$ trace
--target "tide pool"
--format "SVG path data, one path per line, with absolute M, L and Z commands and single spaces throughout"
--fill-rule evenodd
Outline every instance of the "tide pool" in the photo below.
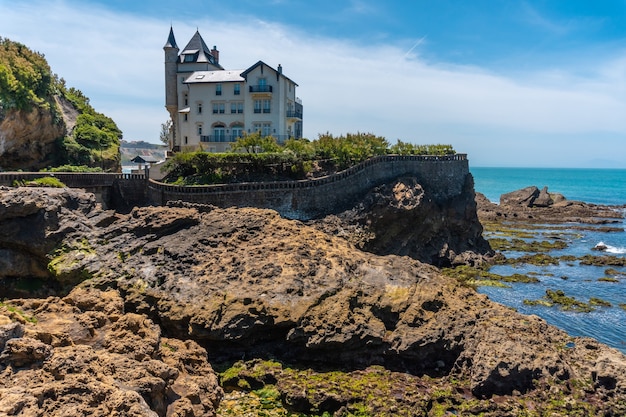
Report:
M 539 266 L 527 265 L 500 265 L 492 267 L 490 271 L 499 275 L 530 274 L 538 278 L 539 282 L 531 284 L 513 283 L 510 288 L 479 287 L 478 291 L 489 296 L 492 300 L 512 307 L 524 314 L 535 314 L 572 335 L 592 337 L 626 353 L 626 310 L 619 305 L 626 305 L 626 267 L 593 266 L 581 265 L 579 260 L 571 261 L 561 261 L 559 265 Z M 490 201 L 499 202 L 499 195 L 533 185 L 540 187 L 547 186 L 549 191 L 563 194 L 569 200 L 576 200 L 595 204 L 626 205 L 626 170 L 600 169 L 492 168 L 471 168 L 475 183 L 475 190 L 485 195 Z M 569 232 L 566 223 L 562 229 L 548 225 L 538 233 L 534 240 L 551 240 L 555 235 L 567 241 L 568 247 L 561 250 L 553 250 L 547 254 L 555 257 L 566 255 L 581 257 L 587 255 L 609 255 L 622 258 L 626 255 L 626 231 L 607 233 L 595 230 L 577 230 Z M 557 306 L 550 307 L 526 305 L 523 300 L 537 300 L 545 296 L 547 290 L 562 290 L 566 295 L 586 303 L 595 298 L 608 302 L 611 306 L 595 306 L 595 310 L 589 313 L 563 311 Z M 592 249 L 599 242 L 607 246 L 607 252 L 599 252 Z M 623 219 L 618 223 L 610 226 L 624 229 L 626 225 Z M 502 252 L 509 258 L 521 255 L 513 252 Z M 618 275 L 607 274 L 609 267 L 616 271 Z M 485 233 L 487 239 L 491 236 Z

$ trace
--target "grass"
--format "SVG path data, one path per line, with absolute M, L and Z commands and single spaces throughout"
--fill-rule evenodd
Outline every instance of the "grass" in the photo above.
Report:
M 0 308 L 4 308 L 5 309 L 9 312 L 16 314 L 23 318 L 25 321 L 30 323 L 35 324 L 39 321 L 37 319 L 35 316 L 31 316 L 27 314 L 23 311 L 17 307 L 5 302 L 0 302 Z

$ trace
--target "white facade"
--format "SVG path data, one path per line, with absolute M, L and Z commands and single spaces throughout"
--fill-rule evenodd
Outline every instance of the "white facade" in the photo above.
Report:
M 283 74 L 281 64 L 275 69 L 260 61 L 245 70 L 224 70 L 219 63 L 219 51 L 214 47 L 209 50 L 198 31 L 180 54 L 171 28 L 168 41 L 164 47 L 165 61 L 166 106 L 172 121 L 170 148 L 175 151 L 200 149 L 211 152 L 223 152 L 229 150 L 231 144 L 244 133 L 253 133 L 260 131 L 263 136 L 274 136 L 280 144 L 290 137 L 302 138 L 302 103 L 296 96 L 297 84 Z

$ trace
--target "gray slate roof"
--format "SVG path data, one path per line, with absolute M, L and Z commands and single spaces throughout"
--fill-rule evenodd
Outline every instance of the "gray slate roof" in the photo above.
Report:
M 210 48 L 206 45 L 198 30 L 196 32 L 181 53 L 181 55 L 187 54 L 191 54 L 199 52 L 199 54 L 196 62 L 208 62 L 213 63 L 214 61 L 210 52 Z
M 167 42 L 166 43 L 164 46 L 164 48 L 173 48 L 178 49 L 178 47 L 175 40 L 173 29 L 174 28 L 170 27 L 170 31 Z
M 241 76 L 242 70 L 217 70 L 213 71 L 195 71 L 183 82 L 187 84 L 204 83 L 238 82 L 245 82 L 245 79 Z

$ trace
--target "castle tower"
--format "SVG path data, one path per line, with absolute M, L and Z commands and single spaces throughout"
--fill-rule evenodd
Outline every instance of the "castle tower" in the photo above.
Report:
M 180 139 L 176 137 L 177 125 L 178 98 L 177 83 L 177 77 L 179 49 L 176 43 L 172 26 L 167 41 L 163 48 L 165 57 L 165 106 L 170 115 L 172 124 L 170 134 L 170 149 L 175 151 L 179 149 L 180 145 Z

